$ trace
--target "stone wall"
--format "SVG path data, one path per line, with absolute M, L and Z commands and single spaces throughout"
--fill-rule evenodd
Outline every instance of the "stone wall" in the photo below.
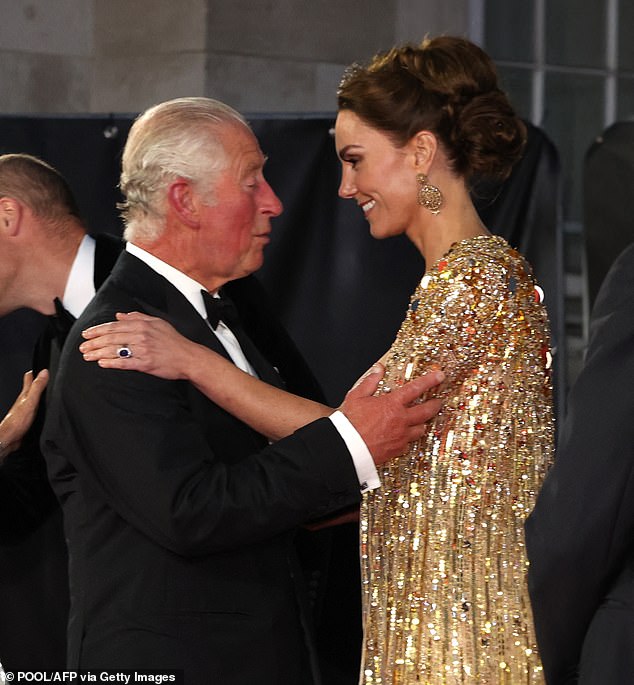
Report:
M 425 34 L 450 33 L 469 35 L 469 12 L 475 0 L 231 0 L 5 0 L 0 28 L 0 113 L 37 113 L 136 112 L 156 102 L 183 95 L 206 95 L 218 98 L 245 112 L 321 112 L 334 110 L 336 87 L 345 66 L 355 60 L 364 60 L 377 51 L 406 40 L 419 41 Z

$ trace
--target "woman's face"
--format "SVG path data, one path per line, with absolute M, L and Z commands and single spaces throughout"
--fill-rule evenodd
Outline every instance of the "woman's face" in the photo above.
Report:
M 410 227 L 419 213 L 414 146 L 409 144 L 402 148 L 397 148 L 386 134 L 366 124 L 355 114 L 347 109 L 338 113 L 335 128 L 336 148 L 342 164 L 342 177 L 338 194 L 343 198 L 354 199 L 361 208 L 370 225 L 370 232 L 376 238 L 385 238 L 403 233 Z

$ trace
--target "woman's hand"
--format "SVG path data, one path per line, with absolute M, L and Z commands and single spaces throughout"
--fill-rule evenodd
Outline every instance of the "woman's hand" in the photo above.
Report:
M 96 361 L 102 368 L 142 371 L 169 380 L 190 379 L 190 364 L 192 348 L 199 346 L 182 336 L 167 322 L 162 319 L 137 312 L 116 314 L 116 321 L 91 327 L 81 333 L 86 340 L 78 347 L 86 361 Z M 119 351 L 126 347 L 130 356 L 120 356 Z
M 34 380 L 33 372 L 29 371 L 24 374 L 22 390 L 6 416 L 0 423 L 0 461 L 9 454 L 19 448 L 22 440 L 34 421 L 42 394 L 48 382 L 49 376 L 47 370 L 42 370 Z

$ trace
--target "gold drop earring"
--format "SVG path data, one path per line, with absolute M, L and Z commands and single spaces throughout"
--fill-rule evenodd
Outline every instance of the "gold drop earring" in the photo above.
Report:
M 425 174 L 419 173 L 416 178 L 418 183 L 418 203 L 427 209 L 433 214 L 438 215 L 443 204 L 443 197 L 441 191 L 435 186 L 429 183 L 427 176 Z

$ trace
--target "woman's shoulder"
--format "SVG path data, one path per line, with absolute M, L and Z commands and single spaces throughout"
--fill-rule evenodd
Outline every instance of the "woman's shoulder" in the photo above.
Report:
M 437 262 L 426 277 L 429 287 L 449 292 L 471 293 L 471 297 L 499 299 L 518 298 L 531 300 L 540 297 L 530 265 L 523 256 L 502 237 L 491 235 L 480 235 L 455 243 L 441 260 Z
M 457 276 L 470 277 L 479 281 L 488 279 L 508 281 L 512 279 L 525 281 L 533 287 L 534 283 L 532 269 L 526 259 L 501 236 L 491 235 L 479 235 L 456 243 L 452 246 L 443 259 L 438 262 L 438 273 L 443 274 L 452 273 Z
M 445 266 L 456 268 L 457 266 L 479 268 L 486 266 L 504 265 L 508 262 L 515 260 L 519 255 L 509 244 L 505 239 L 500 236 L 489 234 L 485 235 L 478 235 L 453 243 L 445 255 L 439 262 L 439 266 Z

